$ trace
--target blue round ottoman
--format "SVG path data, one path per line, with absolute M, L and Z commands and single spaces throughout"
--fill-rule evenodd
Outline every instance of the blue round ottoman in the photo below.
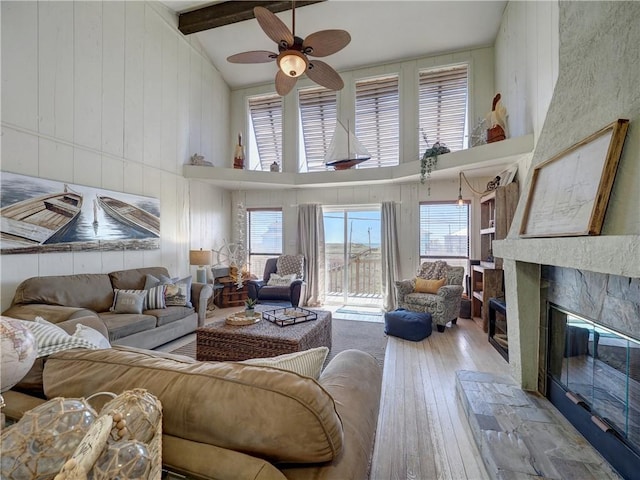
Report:
M 403 309 L 397 309 L 397 310 L 385 313 L 385 334 L 413 341 L 420 341 L 432 334 L 432 318 L 430 313 L 415 312 Z

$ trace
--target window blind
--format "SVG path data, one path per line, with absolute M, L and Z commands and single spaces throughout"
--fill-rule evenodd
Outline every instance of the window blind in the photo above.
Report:
M 259 164 L 262 171 L 269 171 L 271 164 L 275 161 L 282 166 L 282 98 L 276 94 L 266 96 L 252 97 L 248 99 L 248 103 L 252 126 L 259 158 Z
M 299 105 L 302 133 L 307 171 L 326 171 L 325 157 L 333 136 L 336 124 L 337 112 L 337 92 L 322 88 L 299 90 Z
M 419 151 L 422 152 L 437 142 L 444 143 L 452 151 L 466 149 L 465 132 L 467 113 L 468 85 L 468 65 L 459 65 L 450 67 L 426 70 L 419 73 L 419 124 L 422 134 L 419 142 Z M 425 145 L 424 136 L 425 134 L 429 145 Z
M 425 202 L 420 204 L 420 220 L 419 233 L 420 257 L 452 258 L 469 258 L 469 237 L 468 233 L 469 215 L 469 204 L 458 205 L 457 202 Z
M 355 133 L 357 138 L 367 149 L 371 155 L 371 159 L 358 165 L 357 168 L 370 168 L 399 165 L 399 92 L 397 75 L 390 75 L 356 82 L 356 126 Z
M 282 209 L 247 209 L 247 222 L 248 250 L 249 254 L 282 254 Z

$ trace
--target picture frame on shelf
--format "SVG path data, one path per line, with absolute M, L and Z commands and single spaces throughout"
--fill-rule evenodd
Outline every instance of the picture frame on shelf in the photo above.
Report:
M 629 121 L 624 119 L 618 119 L 610 124 L 551 158 L 534 167 L 530 188 L 519 233 L 521 237 L 551 237 L 600 235 L 607 206 L 624 144 Z

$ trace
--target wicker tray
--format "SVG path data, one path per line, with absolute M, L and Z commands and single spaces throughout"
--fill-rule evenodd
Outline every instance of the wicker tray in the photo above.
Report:
M 256 311 L 252 317 L 247 317 L 244 312 L 239 312 L 226 317 L 225 323 L 229 325 L 238 326 L 243 326 L 255 324 L 261 320 L 261 314 Z
M 317 318 L 317 314 L 313 312 L 300 307 L 286 307 L 262 312 L 263 318 L 282 327 L 301 323 L 318 319 Z

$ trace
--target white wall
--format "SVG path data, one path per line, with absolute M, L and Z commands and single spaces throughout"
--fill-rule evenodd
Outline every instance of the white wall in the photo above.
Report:
M 7 309 L 18 283 L 27 277 L 88 272 L 96 273 L 143 266 L 164 265 L 175 275 L 189 272 L 188 251 L 204 245 L 212 231 L 202 225 L 221 223 L 227 229 L 228 194 L 214 187 L 190 186 L 181 173 L 182 166 L 196 151 L 215 163 L 228 156 L 229 89 L 194 39 L 182 36 L 176 29 L 177 18 L 158 3 L 132 2 L 21 2 L 3 1 L 1 5 L 2 25 L 2 170 L 33 176 L 159 198 L 161 209 L 161 248 L 157 250 L 24 255 L 6 255 L 1 258 L 1 307 Z M 198 225 L 190 235 L 189 224 Z
M 495 44 L 495 91 L 501 93 L 502 101 L 508 112 L 508 127 L 510 136 L 515 137 L 534 132 L 534 145 L 538 141 L 547 113 L 558 76 L 559 36 L 557 1 L 544 0 L 540 1 L 510 1 L 505 9 Z M 531 165 L 531 157 L 519 163 L 518 180 L 522 186 Z

